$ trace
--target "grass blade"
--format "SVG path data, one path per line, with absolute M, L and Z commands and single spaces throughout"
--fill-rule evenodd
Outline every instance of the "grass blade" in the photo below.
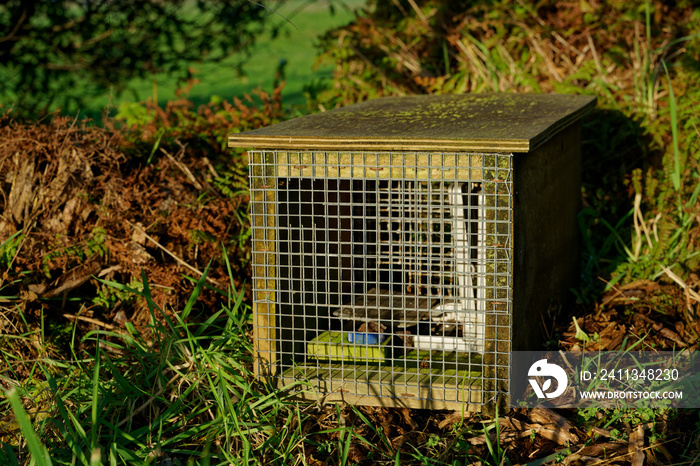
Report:
M 61 429 L 64 433 L 65 439 L 74 455 L 84 464 L 87 463 L 87 459 L 80 448 L 80 443 L 87 444 L 85 433 L 79 422 L 74 416 L 70 416 L 66 408 L 62 398 L 58 395 L 59 391 L 55 379 L 49 375 L 48 371 L 44 370 L 44 372 L 47 377 L 48 383 L 62 419 L 66 427 Z M 77 428 L 80 433 L 76 432 Z
M 665 71 L 669 87 L 669 103 L 671 122 L 671 128 L 674 160 L 673 169 L 671 173 L 671 179 L 675 190 L 679 191 L 681 187 L 681 181 L 682 169 L 680 160 L 679 139 L 678 132 L 677 109 L 676 101 L 670 77 L 666 63 L 661 61 Z
M 99 385 L 100 379 L 99 375 L 100 369 L 100 358 L 99 341 L 98 341 L 96 357 L 95 358 L 95 365 L 93 379 L 92 405 L 91 416 L 92 425 L 91 436 L 91 449 L 92 453 L 91 458 L 91 464 L 93 464 L 93 460 L 95 449 L 99 450 L 97 440 L 98 425 L 99 397 Z
M 52 463 L 46 447 L 42 445 L 23 406 L 16 389 L 12 388 L 6 393 L 18 424 L 27 443 L 28 448 L 33 460 L 37 466 L 50 466 Z

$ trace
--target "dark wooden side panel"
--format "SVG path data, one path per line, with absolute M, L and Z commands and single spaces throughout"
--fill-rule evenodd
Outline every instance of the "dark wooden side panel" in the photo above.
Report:
M 576 123 L 568 127 L 532 153 L 514 156 L 514 210 L 513 313 L 513 351 L 541 349 L 543 337 L 542 322 L 547 320 L 548 312 L 566 311 L 574 303 L 570 290 L 577 284 L 579 277 L 579 234 L 577 215 L 580 209 L 581 160 L 580 153 L 580 125 Z

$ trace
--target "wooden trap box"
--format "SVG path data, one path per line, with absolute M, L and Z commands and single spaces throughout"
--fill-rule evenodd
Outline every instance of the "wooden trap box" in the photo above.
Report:
M 256 373 L 296 392 L 300 398 L 389 406 L 490 410 L 508 400 L 511 351 L 537 349 L 542 312 L 562 304 L 578 276 L 577 214 L 580 200 L 580 117 L 596 103 L 592 96 L 502 94 L 471 95 L 387 97 L 296 119 L 249 132 L 230 135 L 229 146 L 249 149 L 253 256 L 254 344 Z

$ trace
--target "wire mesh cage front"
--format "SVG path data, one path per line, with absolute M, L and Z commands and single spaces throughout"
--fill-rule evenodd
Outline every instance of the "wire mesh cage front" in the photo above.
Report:
M 250 165 L 253 238 L 253 274 L 255 345 L 258 372 L 313 398 L 335 394 L 351 401 L 390 405 L 400 399 L 407 405 L 428 407 L 464 403 L 474 412 L 508 389 L 511 332 L 512 238 L 511 154 L 399 152 L 250 151 Z

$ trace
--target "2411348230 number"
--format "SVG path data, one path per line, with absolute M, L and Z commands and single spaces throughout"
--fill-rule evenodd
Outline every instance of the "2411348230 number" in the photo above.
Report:
M 610 370 L 601 368 L 598 374 L 600 380 L 605 381 L 621 380 L 622 381 L 638 381 L 642 380 L 647 381 L 673 381 L 678 380 L 679 376 L 678 369 L 672 369 L 652 368 L 642 369 L 635 368 L 631 369 L 614 369 Z

